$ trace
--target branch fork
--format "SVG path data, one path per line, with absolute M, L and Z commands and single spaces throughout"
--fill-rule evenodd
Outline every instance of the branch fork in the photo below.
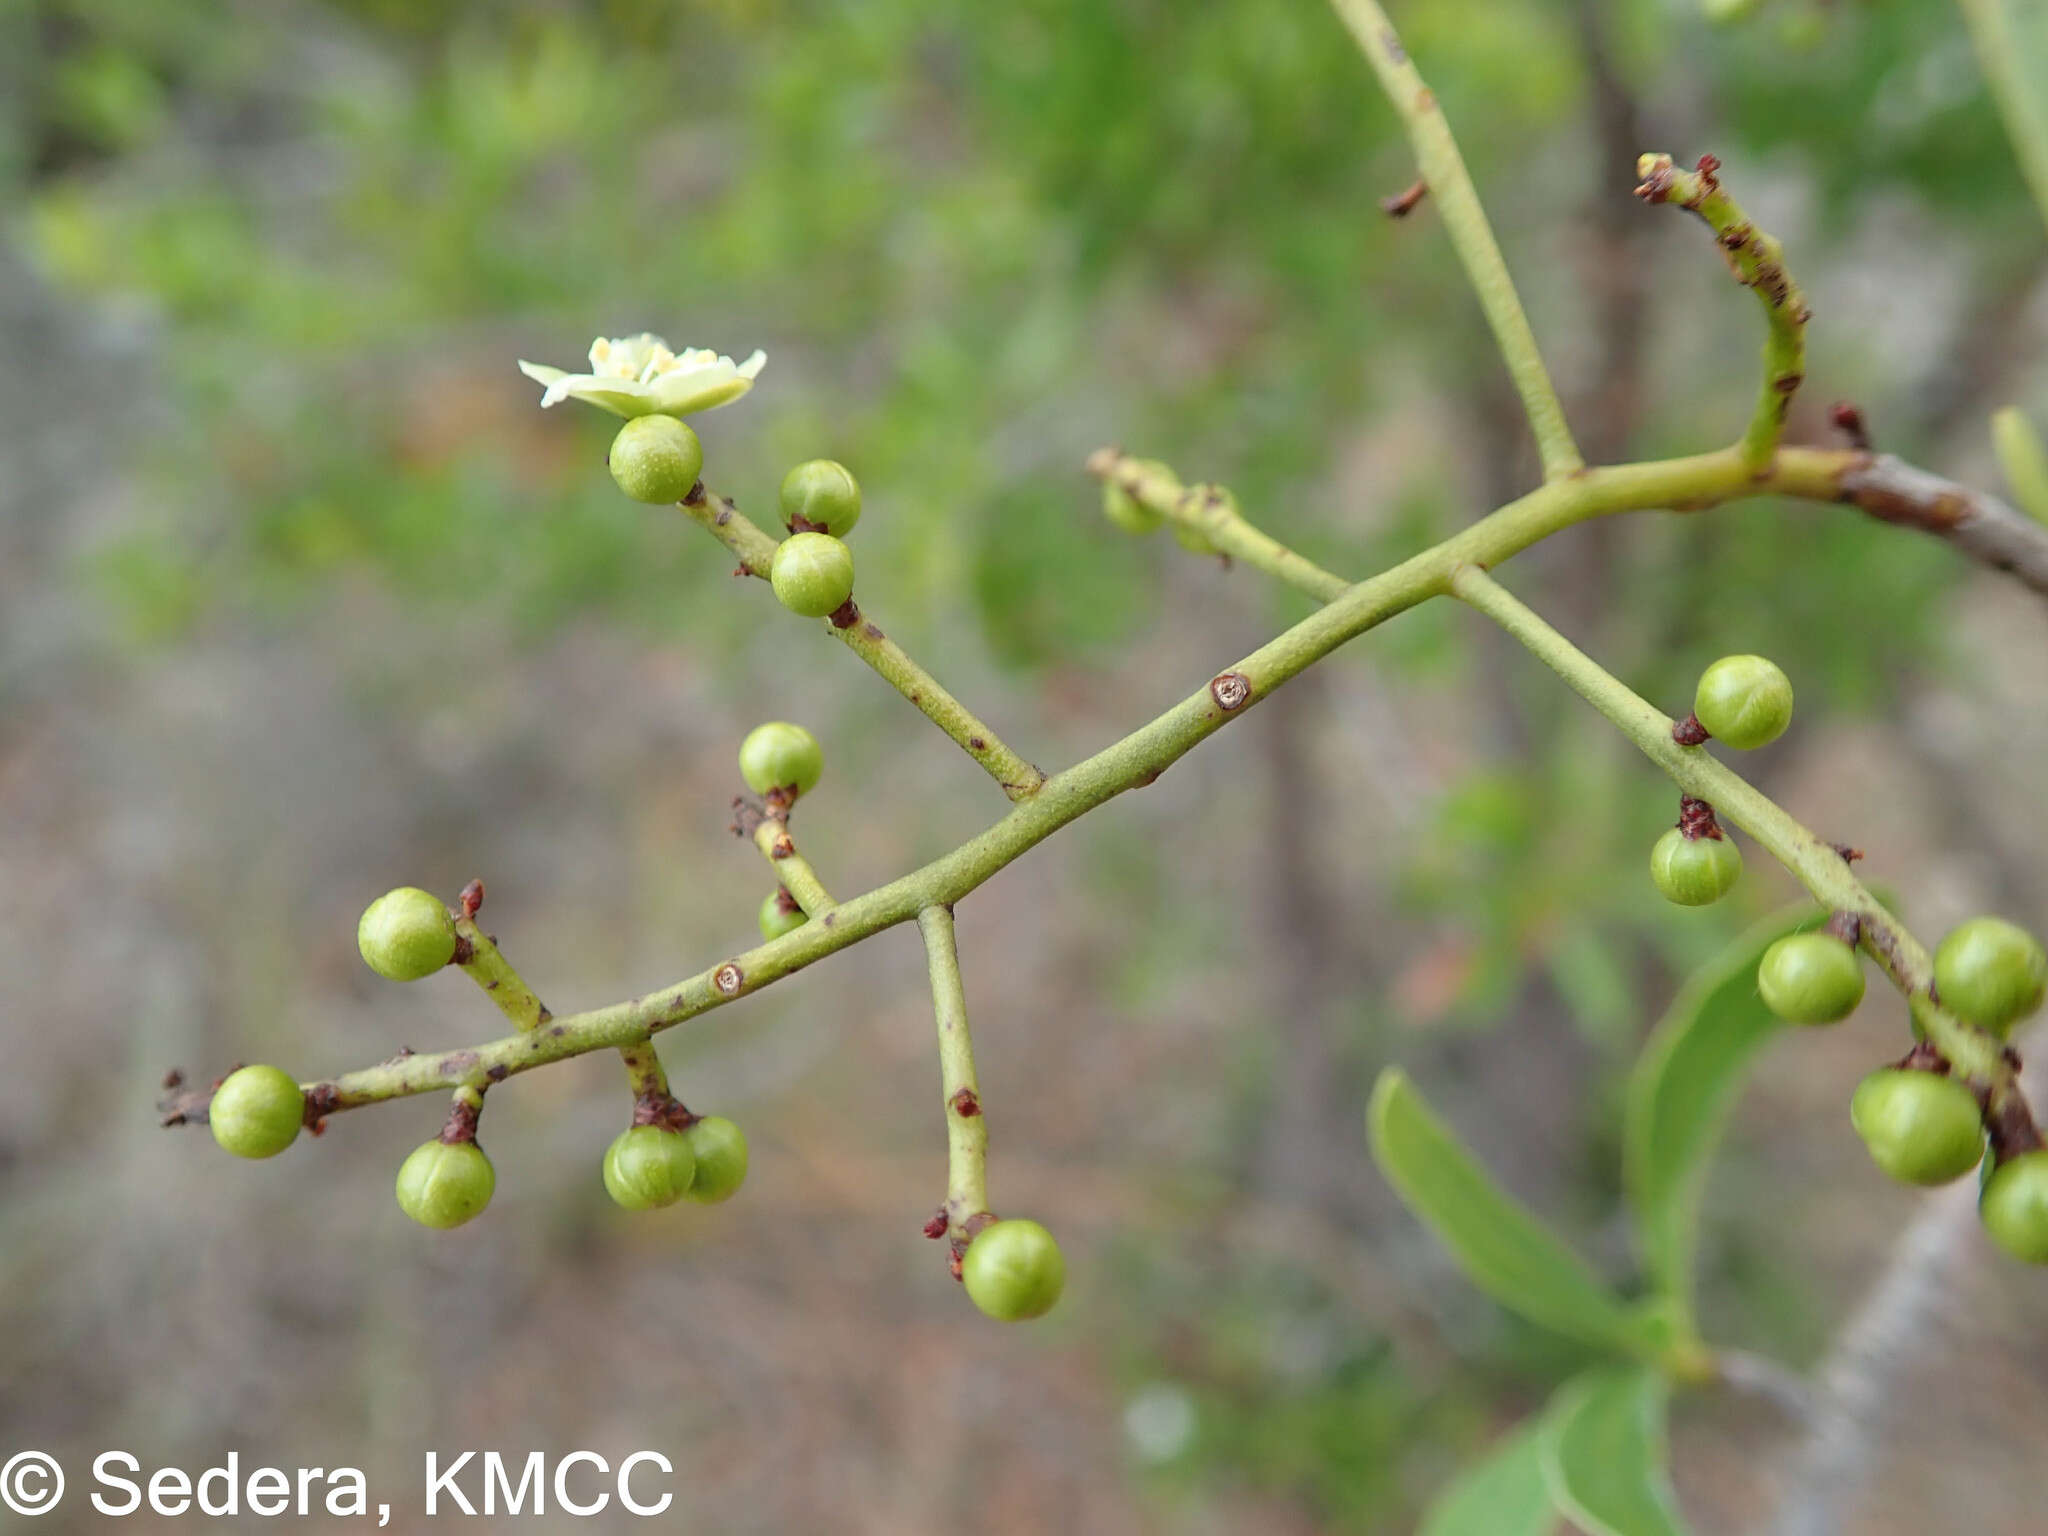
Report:
M 1758 405 L 1738 446 L 1745 462 L 1758 471 L 1768 465 L 1781 439 L 1792 397 L 1805 379 L 1804 328 L 1811 315 L 1802 292 L 1785 265 L 1781 243 L 1758 228 L 1724 191 L 1718 178 L 1719 159 L 1703 153 L 1692 172 L 1678 168 L 1669 154 L 1651 153 L 1639 158 L 1637 196 L 1650 204 L 1671 202 L 1697 215 L 1711 229 L 1736 281 L 1755 292 L 1765 311 L 1768 335 L 1764 351 L 1765 375 Z
M 1764 493 L 1855 505 L 1878 519 L 1924 529 L 2048 596 L 2048 531 L 1998 501 L 1869 450 L 1859 422 L 1836 418 L 1851 441 L 1846 450 L 1782 447 L 1788 404 L 1803 380 L 1806 304 L 1775 239 L 1757 229 L 1726 194 L 1711 155 L 1686 172 L 1664 155 L 1643 158 L 1639 196 L 1688 208 L 1708 224 L 1736 279 L 1756 293 L 1767 320 L 1764 387 L 1748 428 L 1732 448 L 1659 462 L 1588 468 L 1582 462 L 1506 267 L 1443 114 L 1375 0 L 1332 0 L 1399 111 L 1422 175 L 1389 213 L 1431 196 L 1498 343 L 1542 455 L 1546 484 L 1389 570 L 1356 584 L 1314 564 L 1247 522 L 1233 498 L 1105 449 L 1090 458 L 1089 470 L 1236 559 L 1309 593 L 1325 605 L 1128 736 L 1050 778 L 1014 751 L 850 601 L 824 626 L 982 766 L 1013 804 L 1006 816 L 946 856 L 844 904 L 834 903 L 788 833 L 789 804 L 739 802 L 734 830 L 752 838 L 778 876 L 780 893 L 815 921 L 651 994 L 557 1019 L 477 924 L 482 882 L 465 887 L 456 915 L 457 963 L 513 1024 L 515 1033 L 474 1048 L 401 1055 L 303 1088 L 308 1122 L 372 1102 L 439 1090 L 454 1093 L 447 1129 L 472 1138 L 486 1089 L 509 1076 L 599 1049 L 619 1050 L 635 1093 L 636 1117 L 690 1117 L 670 1091 L 651 1037 L 900 923 L 916 921 L 925 942 L 938 1030 L 949 1151 L 947 1201 L 926 1231 L 951 1238 L 953 1265 L 987 1221 L 986 1142 L 953 926 L 952 904 L 1063 826 L 1161 772 L 1256 702 L 1357 635 L 1433 597 L 1454 595 L 1496 620 L 1621 728 L 1686 793 L 1698 835 L 1720 836 L 1715 809 L 1758 840 L 1839 916 L 1899 989 L 1940 1062 L 1979 1091 L 2007 1147 L 2034 1146 L 2040 1138 L 2015 1084 L 2016 1058 L 1938 1003 L 1926 952 L 1849 872 L 1854 853 L 1821 840 L 1704 751 L 1697 721 L 1675 722 L 1635 696 L 1496 584 L 1486 572 L 1533 543 L 1590 518 L 1659 507 L 1695 511 Z M 777 542 L 699 480 L 679 506 L 737 559 L 739 575 L 768 578 Z M 208 1098 L 166 1080 L 165 1124 L 203 1122 Z

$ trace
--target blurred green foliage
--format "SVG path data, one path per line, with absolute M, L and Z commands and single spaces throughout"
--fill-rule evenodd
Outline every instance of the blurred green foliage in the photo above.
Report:
M 1033 2 L 1003 10 L 919 0 L 862 3 L 124 5 L 115 0 L 13 0 L 7 25 L 28 46 L 12 139 L 32 248 L 59 282 L 132 305 L 159 328 L 182 418 L 155 450 L 182 506 L 152 543 L 110 555 L 106 577 L 149 633 L 252 603 L 317 601 L 339 565 L 362 564 L 550 626 L 586 608 L 674 619 L 709 572 L 675 560 L 591 473 L 603 423 L 530 425 L 506 344 L 572 362 L 593 333 L 649 327 L 735 353 L 766 344 L 771 372 L 744 419 L 712 422 L 713 471 L 743 497 L 797 454 L 832 451 L 854 462 L 891 514 L 865 533 L 910 596 L 970 595 L 997 655 L 1029 664 L 1120 639 L 1147 614 L 1137 555 L 1095 528 L 1072 470 L 1079 450 L 1113 436 L 1231 485 L 1282 533 L 1318 544 L 1309 510 L 1348 434 L 1414 386 L 1464 392 L 1494 369 L 1433 231 L 1377 219 L 1372 204 L 1406 173 L 1391 118 L 1322 5 Z M 1792 155 L 1843 214 L 1893 185 L 2017 239 L 2027 216 L 1958 31 L 1941 8 L 1888 3 L 1829 7 L 1826 27 L 1787 42 L 1794 6 L 1724 31 L 1623 4 L 1609 16 L 1631 73 L 1655 81 L 1677 52 L 1725 98 L 1722 155 Z M 1589 85 L 1569 6 L 1469 0 L 1403 16 L 1525 271 L 1546 231 L 1521 220 L 1585 192 L 1584 166 L 1528 152 L 1579 131 Z M 1840 582 L 1753 579 L 1783 556 L 1767 510 L 1752 535 L 1707 540 L 1716 586 L 1759 593 L 1749 628 L 1810 635 L 1804 613 L 1770 624 L 1787 592 L 1829 604 Z M 1859 537 L 1815 536 L 1817 565 L 1859 558 L 1858 585 L 1910 608 L 1941 562 Z M 1386 561 L 1471 513 L 1436 486 L 1349 562 Z M 1695 399 L 1650 414 L 1643 447 L 1697 446 Z M 1653 586 L 1695 577 L 1690 557 L 1645 575 Z
M 619 497 L 600 468 L 610 420 L 568 409 L 542 419 L 513 358 L 571 364 L 599 331 L 770 354 L 762 385 L 743 406 L 702 420 L 710 480 L 748 505 L 766 502 L 790 461 L 823 454 L 852 464 L 868 492 L 860 569 L 907 635 L 965 616 L 1023 674 L 1127 640 L 1152 619 L 1166 540 L 1139 546 L 1103 528 L 1078 463 L 1110 439 L 1233 487 L 1252 516 L 1317 558 L 1360 573 L 1395 561 L 1484 510 L 1443 464 L 1396 468 L 1385 506 L 1345 507 L 1331 487 L 1420 401 L 1472 432 L 1500 370 L 1433 221 L 1388 222 L 1375 204 L 1412 175 L 1394 120 L 1332 15 L 1318 0 L 1028 0 L 994 9 L 964 0 L 286 0 L 0 0 L 0 52 L 12 60 L 0 161 L 17 199 L 16 236 L 52 282 L 145 332 L 152 394 L 172 404 L 142 425 L 150 507 L 82 569 L 145 651 L 215 626 L 277 627 L 366 583 L 537 640 L 592 614 L 734 648 L 748 627 L 699 617 L 727 576 L 696 542 Z M 1443 98 L 1545 338 L 1567 356 L 1593 322 L 1569 250 L 1590 198 L 1622 195 L 1635 148 L 1714 149 L 1744 185 L 1770 174 L 1812 189 L 1823 226 L 1789 255 L 1809 275 L 1853 252 L 1867 207 L 1902 204 L 1946 225 L 1975 277 L 2038 262 L 2039 235 L 1951 11 L 1914 0 L 1781 0 L 1728 29 L 1653 0 L 1435 0 L 1394 8 L 1408 45 Z M 1622 1058 L 1660 1005 L 1645 953 L 1681 968 L 1706 955 L 1743 914 L 1683 926 L 1642 899 L 1642 857 L 1670 797 L 1540 680 L 1499 765 L 1445 788 L 1423 851 L 1397 881 L 1402 911 L 1472 938 L 1450 1019 L 1493 1021 L 1532 985 L 1549 986 L 1609 1060 Z M 1652 698 L 1685 698 L 1699 666 L 1726 648 L 1771 653 L 1800 681 L 1802 707 L 1883 710 L 1905 666 L 1939 664 L 1929 614 L 1958 569 L 1944 549 L 1823 510 L 1754 506 L 1632 531 L 1598 598 L 1616 669 Z M 1402 1449 L 1435 1428 L 1481 1444 L 1489 1427 L 1462 1399 L 1417 1417 L 1418 1387 L 1364 1334 L 1327 1353 L 1308 1387 L 1248 1364 L 1240 1333 L 1277 1315 L 1264 1288 L 1257 1307 L 1200 1308 L 1192 1364 L 1204 1421 L 1198 1476 L 1288 1486 L 1334 1522 L 1366 1529 L 1416 1498 L 1396 1473 Z M 1652 281 L 1715 340 L 1639 399 L 1631 453 L 1686 452 L 1734 436 L 1753 390 L 1753 317 L 1701 240 Z M 1896 403 L 1888 446 L 1912 448 L 1911 381 L 1850 315 L 1818 316 L 1819 389 Z M 1408 685 L 1473 688 L 1491 666 L 1455 615 L 1423 612 L 1374 639 L 1374 660 Z M 1593 14 L 1652 128 L 1689 127 L 1702 142 L 1592 147 L 1597 83 L 1580 22 Z M 1520 440 L 1481 439 L 1468 455 L 1527 458 Z

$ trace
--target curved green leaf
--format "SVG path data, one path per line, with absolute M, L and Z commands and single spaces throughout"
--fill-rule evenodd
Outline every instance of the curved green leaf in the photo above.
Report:
M 1822 925 L 1827 915 L 1809 902 L 1780 911 L 1752 926 L 1689 978 L 1650 1037 L 1632 1073 L 1627 1095 L 1624 1135 L 1624 1186 L 1635 1217 L 1639 1247 L 1653 1284 L 1690 1316 L 1699 1203 L 1709 1159 L 1738 1091 L 1742 1073 L 1759 1048 L 1785 1026 L 1764 1006 L 1756 987 L 1756 969 L 1765 948 L 1787 934 Z
M 1527 1209 L 1501 1189 L 1435 1114 L 1404 1073 L 1390 1067 L 1380 1075 L 1367 1110 L 1368 1132 L 1374 1159 L 1405 1204 L 1444 1242 L 1472 1281 L 1504 1306 L 1551 1330 L 1596 1346 L 1630 1352 L 1649 1344 L 1641 1323 L 1574 1252 Z
M 1462 1472 L 1434 1501 L 1418 1529 L 1417 1536 L 1551 1536 L 1558 1522 L 1544 1471 L 1544 1425 L 1536 1419 L 1511 1432 L 1480 1461 Z
M 1543 1472 L 1555 1506 L 1588 1536 L 1687 1536 L 1668 1477 L 1665 1417 L 1668 1389 L 1663 1377 L 1647 1368 L 1587 1372 L 1560 1389 L 1545 1417 L 1541 1440 Z

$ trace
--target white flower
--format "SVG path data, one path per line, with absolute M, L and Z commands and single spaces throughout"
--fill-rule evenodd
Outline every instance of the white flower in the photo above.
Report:
M 521 360 L 517 365 L 524 374 L 545 386 L 542 407 L 549 407 L 573 397 L 627 418 L 660 413 L 679 417 L 729 404 L 747 392 L 765 363 L 765 353 L 757 350 L 741 364 L 707 349 L 687 349 L 677 354 L 659 336 L 646 333 L 618 339 L 599 338 L 590 346 L 590 374 L 574 374 Z

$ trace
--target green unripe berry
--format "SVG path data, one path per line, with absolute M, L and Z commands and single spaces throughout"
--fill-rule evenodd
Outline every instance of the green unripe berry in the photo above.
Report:
M 742 742 L 738 760 L 743 781 L 757 794 L 766 795 L 777 789 L 799 795 L 810 792 L 822 775 L 823 751 L 815 736 L 805 728 L 788 722 L 768 722 L 754 728 Z
M 217 1144 L 236 1156 L 254 1159 L 272 1157 L 294 1142 L 304 1121 L 304 1097 L 296 1081 L 282 1070 L 269 1065 L 251 1065 L 235 1070 L 216 1089 L 208 1107 L 208 1122 Z
M 368 905 L 359 921 L 358 946 L 364 961 L 382 976 L 397 981 L 419 980 L 447 966 L 455 953 L 457 937 L 453 916 L 439 899 L 424 890 L 409 887 L 392 890 Z
M 396 1196 L 401 1209 L 415 1221 L 430 1228 L 449 1229 L 462 1225 L 484 1211 L 495 1189 L 494 1169 L 484 1151 L 473 1140 L 451 1144 L 437 1139 L 422 1144 L 403 1161 L 396 1180 Z
M 853 475 L 842 465 L 829 459 L 816 459 L 797 465 L 789 471 L 780 489 L 781 508 L 785 524 L 795 531 L 800 520 L 812 530 L 843 539 L 859 521 L 862 508 L 861 490 Z
M 783 606 L 804 617 L 825 618 L 841 607 L 853 594 L 854 566 L 851 550 L 840 540 L 824 533 L 805 532 L 791 535 L 778 546 L 771 565 L 771 584 Z
M 1736 749 L 1759 748 L 1780 736 L 1790 723 L 1794 700 L 1792 686 L 1784 671 L 1764 657 L 1746 654 L 1723 657 L 1705 670 L 1697 686 L 1693 712 L 1702 726 L 1715 738 Z
M 1114 480 L 1104 482 L 1102 506 L 1105 517 L 1115 526 L 1133 535 L 1142 535 L 1155 531 L 1163 520 L 1162 514 L 1135 498 Z M 1168 465 L 1156 460 L 1134 461 L 1137 467 L 1167 479 L 1178 486 Z
M 1871 1073 L 1856 1087 L 1851 1106 L 1851 1120 L 1877 1166 L 1897 1181 L 1926 1186 L 1943 1184 L 1965 1175 L 1982 1160 L 1985 1139 L 1980 1108 L 1974 1093 L 1953 1078 L 1924 1071 L 1887 1068 Z
M 1933 964 L 1936 993 L 1941 1003 L 1965 1020 L 2003 1036 L 2015 1022 L 2038 1010 L 2048 989 L 2048 953 L 2030 933 L 1996 916 L 1968 920 L 1946 935 L 1936 949 Z
M 764 940 L 772 941 L 800 927 L 808 919 L 800 908 L 784 905 L 783 892 L 779 889 L 765 897 L 758 912 L 758 926 Z
M 1764 953 L 1758 971 L 1759 990 L 1766 1007 L 1779 1018 L 1795 1024 L 1829 1024 L 1845 1018 L 1858 1006 L 1865 992 L 1865 979 L 1855 950 L 1841 938 L 1823 931 L 1791 935 L 1774 943 Z
M 693 1122 L 683 1134 L 695 1158 L 696 1178 L 687 1192 L 688 1199 L 703 1204 L 723 1203 L 737 1193 L 744 1182 L 748 1168 L 748 1149 L 745 1135 L 735 1122 L 720 1116 L 705 1116 Z
M 1723 837 L 1688 838 L 1678 828 L 1668 829 L 1654 845 L 1649 863 L 1654 884 L 1666 899 L 1683 906 L 1703 906 L 1718 900 L 1732 888 L 1741 874 L 1742 859 L 1733 842 Z
M 617 432 L 609 453 L 608 468 L 623 493 L 640 502 L 653 504 L 682 502 L 701 475 L 703 456 L 700 441 L 691 427 L 673 416 L 650 414 L 632 418 Z
M 982 1312 L 998 1321 L 1016 1321 L 1044 1316 L 1059 1300 L 1065 1284 L 1065 1262 L 1055 1239 L 1045 1227 L 1033 1220 L 1011 1219 L 994 1222 L 973 1238 L 962 1261 L 962 1280 L 971 1299 Z
M 2048 1150 L 2037 1149 L 2003 1160 L 1987 1179 L 1980 1195 L 1980 1217 L 1987 1231 L 2000 1246 L 2017 1258 L 2032 1264 L 2048 1264 Z
M 603 1161 L 603 1181 L 614 1202 L 627 1210 L 643 1210 L 666 1207 L 682 1199 L 691 1188 L 696 1172 L 696 1158 L 684 1132 L 653 1125 L 639 1125 L 622 1132 L 610 1145 Z

